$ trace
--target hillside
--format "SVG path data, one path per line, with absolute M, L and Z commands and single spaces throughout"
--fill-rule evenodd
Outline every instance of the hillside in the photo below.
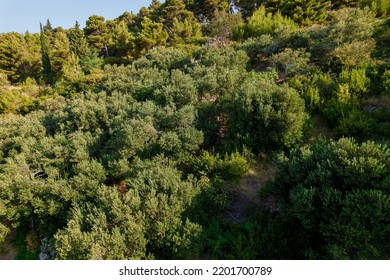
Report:
M 92 14 L 83 30 L 77 22 L 73 28 L 52 27 L 49 20 L 42 26 L 39 34 L 0 33 L 0 258 L 39 259 L 390 259 L 390 40 L 390 0 L 358 1 L 260 1 L 256 0 L 224 1 L 167 0 L 162 3 L 155 1 L 135 14 L 126 12 L 112 20 Z

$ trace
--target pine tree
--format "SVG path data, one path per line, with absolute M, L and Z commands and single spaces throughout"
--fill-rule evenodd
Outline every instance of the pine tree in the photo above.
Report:
M 47 19 L 46 23 L 47 24 L 43 26 L 43 29 L 44 31 L 53 32 L 53 29 L 51 23 L 49 19 Z
M 80 28 L 80 24 L 76 21 L 74 28 L 70 28 L 67 32 L 67 34 L 70 44 L 70 50 L 75 54 L 81 59 L 85 56 L 88 50 L 88 44 L 85 36 L 83 31 Z
M 70 43 L 66 34 L 63 30 L 57 30 L 53 35 L 53 40 L 49 54 L 51 66 L 51 70 L 52 70 L 54 75 L 58 78 L 63 75 L 63 72 L 62 72 L 64 64 L 67 62 L 70 56 Z
M 41 47 L 42 57 L 43 77 L 45 82 L 49 84 L 53 83 L 52 82 L 52 72 L 51 63 L 49 55 L 49 51 L 46 40 L 43 28 L 41 22 L 40 24 L 40 37 Z
M 19 65 L 23 54 L 25 49 L 23 36 L 17 33 L 6 33 L 4 34 L 0 34 L 0 68 L 2 72 L 6 74 L 11 82 L 18 82 L 20 78 Z
M 136 17 L 133 13 L 125 12 L 117 18 L 116 17 L 115 21 L 120 22 L 125 22 L 128 28 L 130 28 L 134 23 Z
M 82 69 L 85 74 L 90 74 L 93 69 L 100 69 L 102 66 L 104 62 L 103 58 L 99 57 L 99 54 L 96 49 L 89 49 L 86 54 L 85 56 L 80 62 Z
M 217 37 L 224 40 L 229 39 L 232 37 L 234 28 L 239 25 L 242 24 L 242 19 L 241 14 L 231 14 L 227 12 L 217 10 L 214 15 L 213 19 L 210 22 L 205 29 L 207 32 L 207 34 L 213 37 Z
M 40 43 L 40 38 L 38 34 L 34 34 L 26 33 L 24 37 L 25 43 L 25 49 L 21 58 L 19 67 L 19 71 L 21 76 L 21 80 L 24 81 L 29 77 L 33 78 L 37 81 L 39 81 L 41 75 L 42 63 L 42 59 Z
M 230 10 L 230 1 L 228 0 L 185 0 L 186 7 L 196 15 L 201 22 L 211 20 L 217 10 L 222 11 L 229 12 Z
M 288 0 L 285 5 L 282 9 L 282 14 L 286 15 L 290 17 L 297 23 L 301 25 L 311 25 L 311 24 L 324 21 L 328 15 L 326 12 L 327 8 L 330 6 L 331 2 L 328 0 Z
M 161 16 L 165 28 L 170 36 L 170 41 L 174 44 L 187 43 L 198 40 L 202 37 L 201 29 L 201 25 L 197 20 L 192 12 L 186 9 L 186 5 L 184 4 L 183 0 L 169 0 L 171 1 L 166 1 L 162 7 L 162 16 Z
M 84 29 L 85 35 L 90 46 L 100 50 L 100 49 L 106 45 L 107 41 L 107 27 L 105 21 L 105 17 L 101 16 L 94 15 L 89 17 L 86 23 L 86 27 Z
M 234 4 L 239 10 L 242 14 L 244 18 L 247 18 L 251 16 L 258 7 L 262 4 L 264 4 L 264 0 L 233 0 Z
M 153 21 L 148 17 L 144 17 L 142 23 L 141 22 L 142 29 L 137 36 L 136 40 L 137 44 L 138 51 L 138 55 L 142 55 L 148 50 L 154 47 L 158 46 L 165 45 L 169 36 L 167 32 L 163 28 L 163 23 L 157 23 Z
M 245 39 L 253 37 L 259 37 L 264 34 L 273 34 L 279 29 L 288 27 L 292 30 L 296 29 L 297 27 L 293 20 L 289 18 L 283 17 L 279 11 L 274 14 L 267 12 L 265 6 L 261 5 L 253 14 L 249 19 L 248 22 L 237 26 L 234 31 L 234 39 Z
M 159 0 L 152 0 L 152 1 L 148 8 L 150 12 L 150 17 L 153 21 L 158 22 L 160 21 L 161 15 L 161 9 L 162 5 Z
M 129 30 L 128 26 L 127 21 L 123 20 L 116 20 L 113 27 L 109 27 L 111 31 L 107 45 L 109 52 L 109 58 L 106 58 L 106 62 L 112 63 L 123 64 L 127 64 L 131 61 L 132 57 L 132 53 L 134 50 L 135 39 L 133 35 Z

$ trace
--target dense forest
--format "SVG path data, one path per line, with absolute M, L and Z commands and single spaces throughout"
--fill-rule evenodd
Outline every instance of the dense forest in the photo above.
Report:
M 390 0 L 168 0 L 161 2 L 155 0 L 136 14 L 126 12 L 112 20 L 96 15 L 89 16 L 84 29 L 76 22 L 73 28 L 52 27 L 49 20 L 40 26 L 40 34 L 0 33 L 0 258 L 40 259 L 390 259 Z

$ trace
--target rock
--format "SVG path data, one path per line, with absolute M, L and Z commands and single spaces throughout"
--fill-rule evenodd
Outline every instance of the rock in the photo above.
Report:
M 39 257 L 40 260 L 51 260 L 55 259 L 56 254 L 52 240 L 47 238 L 43 238 L 41 242 Z

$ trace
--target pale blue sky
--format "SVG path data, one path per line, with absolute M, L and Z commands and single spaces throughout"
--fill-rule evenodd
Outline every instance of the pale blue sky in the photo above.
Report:
M 103 16 L 107 19 L 113 19 L 121 15 L 126 11 L 135 13 L 136 14 L 142 6 L 149 6 L 152 0 L 0 0 L 0 33 L 15 31 L 21 33 L 28 31 L 31 33 L 39 32 L 39 22 L 45 23 L 48 18 L 54 28 L 60 26 L 67 29 L 75 25 L 76 19 L 83 28 L 89 16 L 94 15 L 99 15 Z

